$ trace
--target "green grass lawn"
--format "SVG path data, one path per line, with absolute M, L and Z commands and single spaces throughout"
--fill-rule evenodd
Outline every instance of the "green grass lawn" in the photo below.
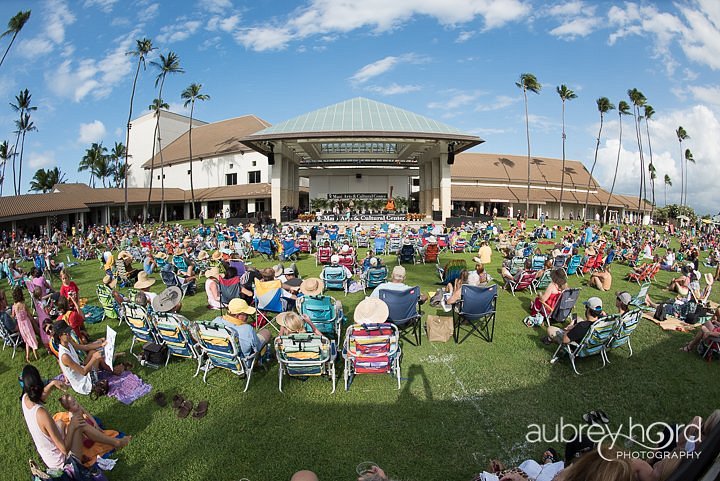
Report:
M 110 397 L 94 401 L 84 396 L 81 402 L 109 426 L 134 436 L 132 444 L 118 454 L 119 462 L 109 477 L 116 480 L 236 480 L 265 481 L 286 480 L 298 469 L 313 469 L 323 481 L 356 479 L 355 466 L 361 461 L 375 461 L 394 479 L 423 481 L 466 480 L 485 468 L 489 459 L 497 457 L 509 464 L 531 457 L 538 458 L 547 446 L 525 442 L 528 423 L 547 423 L 554 427 L 561 417 L 576 423 L 587 410 L 604 409 L 615 423 L 626 422 L 630 416 L 637 422 L 685 422 L 696 414 L 706 415 L 716 407 L 720 392 L 717 363 L 707 364 L 694 355 L 678 351 L 692 335 L 664 331 L 644 319 L 632 339 L 635 354 L 629 359 L 625 350 L 610 355 L 611 364 L 602 371 L 599 357 L 578 361 L 582 376 L 575 376 L 568 362 L 548 364 L 554 348 L 540 343 L 541 332 L 522 325 L 531 297 L 529 293 L 510 294 L 502 290 L 499 296 L 495 339 L 491 344 L 473 337 L 461 345 L 423 342 L 421 348 L 403 344 L 402 387 L 398 392 L 390 376 L 357 376 L 349 392 L 343 391 L 341 381 L 334 396 L 329 381 L 314 379 L 303 382 L 289 378 L 283 395 L 277 389 L 277 365 L 254 373 L 248 392 L 243 394 L 244 381 L 226 371 L 212 370 L 206 384 L 194 377 L 194 362 L 174 359 L 161 370 L 138 368 L 136 373 L 153 386 L 153 393 L 126 407 Z M 0 436 L 4 462 L 0 464 L 0 480 L 28 479 L 27 459 L 38 459 L 18 404 L 20 390 L 17 379 L 24 364 L 24 351 L 12 360 L 8 349 L 0 354 L 0 410 L 6 418 Z M 162 390 L 170 397 L 177 392 L 194 401 L 210 400 L 209 413 L 204 419 L 178 419 L 170 406 L 161 409 L 152 401 L 152 394 Z M 84 297 L 97 304 L 93 288 L 102 275 L 99 261 L 88 261 L 70 270 Z M 424 292 L 436 289 L 437 276 L 433 265 L 408 266 L 408 284 L 419 284 Z M 202 292 L 185 300 L 183 312 L 189 319 L 208 319 L 214 316 L 205 309 L 205 296 Z M 614 293 L 600 293 L 573 276 L 569 284 L 582 287 L 581 301 L 598 294 L 610 312 L 614 312 Z M 629 268 L 615 264 L 613 289 L 637 293 L 638 285 L 621 280 Z M 673 274 L 660 272 L 650 292 L 655 300 L 671 296 L 664 287 Z M 52 377 L 60 372 L 55 358 L 44 354 L 36 364 L 43 376 Z M 313 258 L 305 256 L 298 264 L 302 277 L 318 275 Z M 128 351 L 131 338 L 128 327 L 109 324 L 118 331 L 119 349 Z M 362 292 L 346 296 L 337 293 L 349 314 L 363 297 Z M 500 256 L 495 252 L 489 272 L 499 279 Z M 88 327 L 92 336 L 104 336 L 105 322 Z M 53 413 L 61 409 L 54 395 L 47 408 Z M 442 314 L 427 306 L 424 314 Z M 162 290 L 158 275 L 153 291 Z M 260 268 L 272 264 L 253 259 Z M 342 361 L 338 360 L 338 373 L 342 379 Z M 471 253 L 454 256 L 472 259 Z M 711 299 L 720 300 L 717 289 Z

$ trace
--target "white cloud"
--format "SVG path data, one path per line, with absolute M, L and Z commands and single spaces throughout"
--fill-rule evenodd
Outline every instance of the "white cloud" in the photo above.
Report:
M 29 167 L 33 169 L 38 169 L 43 168 L 54 165 L 58 165 L 53 151 L 44 151 L 42 152 L 32 152 L 28 154 L 27 159 Z
M 158 16 L 160 7 L 160 3 L 154 3 L 147 6 L 144 11 L 138 13 L 141 19 L 142 20 L 149 21 L 154 19 Z
M 165 26 L 161 28 L 160 33 L 157 37 L 157 41 L 162 44 L 178 42 L 185 40 L 195 33 L 201 25 L 201 22 L 197 20 L 182 20 L 175 24 Z
M 474 110 L 480 112 L 485 111 L 494 111 L 502 109 L 520 101 L 520 97 L 511 97 L 502 95 L 497 97 L 493 103 L 486 105 L 478 105 Z
M 214 14 L 222 14 L 229 9 L 233 9 L 233 3 L 229 0 L 200 0 L 198 3 L 200 8 Z
M 214 31 L 220 30 L 229 33 L 235 30 L 240 21 L 240 14 L 236 14 L 229 17 L 214 16 L 210 18 L 207 24 L 207 30 Z
M 107 132 L 103 123 L 99 119 L 89 123 L 84 123 L 80 125 L 79 132 L 78 143 L 87 144 L 102 141 Z
M 366 87 L 366 90 L 387 96 L 394 95 L 403 94 L 417 91 L 421 90 L 421 86 L 417 85 L 408 84 L 402 85 L 395 83 L 385 86 L 381 86 L 375 85 Z
M 601 26 L 601 19 L 595 16 L 596 6 L 592 5 L 588 5 L 584 2 L 579 0 L 573 0 L 566 3 L 554 5 L 547 10 L 547 15 L 559 19 L 562 23 L 548 32 L 552 35 L 565 40 L 573 40 L 579 37 L 583 37 L 587 36 Z
M 76 20 L 65 0 L 46 0 L 43 6 L 42 14 L 42 30 L 37 36 L 30 38 L 21 40 L 18 45 L 18 50 L 19 54 L 27 58 L 36 58 L 47 54 L 53 51 L 55 47 L 63 43 L 65 39 L 65 33 L 66 27 L 73 24 Z
M 558 4 L 553 6 L 548 9 L 548 14 L 552 16 L 575 16 L 583 14 L 583 13 L 587 7 L 583 1 L 574 0 L 562 4 Z
M 696 100 L 703 103 L 709 103 L 717 107 L 720 107 L 720 85 L 713 86 L 709 86 L 689 86 L 688 88 Z
M 246 47 L 259 51 L 285 48 L 290 41 L 303 39 L 310 36 L 344 33 L 363 28 L 369 28 L 377 33 L 389 31 L 400 27 L 414 17 L 431 17 L 443 25 L 450 26 L 469 23 L 480 17 L 484 20 L 484 30 L 500 27 L 510 22 L 520 20 L 529 14 L 530 6 L 527 2 L 519 0 L 447 0 L 440 2 L 433 0 L 343 0 L 310 0 L 309 4 L 292 12 L 284 22 L 263 24 L 246 30 L 236 38 Z
M 388 56 L 364 66 L 354 73 L 350 78 L 351 81 L 357 84 L 361 84 L 366 82 L 371 79 L 383 74 L 389 71 L 399 64 L 404 63 L 424 63 L 428 61 L 428 59 L 412 53 L 396 56 Z
M 458 36 L 455 41 L 457 43 L 463 43 L 467 41 L 473 37 L 475 33 L 476 32 L 470 31 L 462 31 Z
M 478 99 L 478 98 L 485 93 L 481 91 L 473 91 L 469 92 L 456 90 L 452 89 L 443 93 L 449 94 L 449 98 L 443 101 L 432 102 L 428 104 L 428 108 L 440 110 L 454 110 L 464 106 Z
M 110 13 L 112 11 L 113 7 L 117 2 L 119 0 L 85 0 L 84 5 L 85 8 L 96 6 L 97 7 L 106 13 Z
M 685 7 L 680 7 L 688 25 L 680 42 L 682 48 L 687 57 L 695 61 L 708 66 L 714 70 L 720 69 L 720 12 L 716 0 L 698 0 L 700 11 Z

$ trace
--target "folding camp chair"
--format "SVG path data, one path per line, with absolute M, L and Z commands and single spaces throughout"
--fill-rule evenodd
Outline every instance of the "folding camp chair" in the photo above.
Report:
M 393 375 L 397 381 L 397 388 L 400 389 L 400 367 L 401 351 L 398 328 L 394 324 L 386 323 L 379 324 L 356 324 L 348 327 L 346 334 L 342 353 L 345 360 L 344 379 L 345 391 L 349 390 L 350 385 L 356 374 L 380 374 L 385 373 Z
M 525 269 L 525 258 L 520 256 L 514 256 L 511 261 L 509 270 L 512 276 L 521 271 Z
M 654 308 L 647 306 L 646 301 L 646 297 L 648 293 L 651 283 L 649 282 L 644 282 L 640 287 L 637 295 L 631 300 L 630 305 L 631 306 L 644 310 L 654 310 Z
M 118 281 L 118 285 L 121 287 L 126 287 L 132 285 L 133 283 L 129 277 L 126 270 L 124 261 L 121 259 L 117 259 L 115 262 L 115 275 Z
M 543 271 L 542 275 L 538 280 L 537 278 L 532 281 L 532 288 L 536 293 L 543 289 L 547 288 L 551 282 L 551 269 L 547 269 Z
M 156 330 L 158 337 L 168 348 L 168 354 L 165 365 L 167 365 L 171 356 L 180 357 L 197 361 L 197 368 L 193 377 L 197 376 L 200 370 L 202 362 L 202 352 L 198 343 L 193 338 L 188 328 L 185 324 L 185 320 L 180 318 L 177 314 L 164 312 L 154 314 L 154 319 Z
M 482 287 L 467 285 L 463 285 L 460 298 L 453 307 L 453 325 L 454 323 L 453 335 L 455 343 L 458 344 L 462 342 L 475 332 L 477 333 L 479 337 L 488 342 L 492 342 L 494 335 L 495 320 L 497 297 L 497 285 L 494 284 L 486 287 Z M 466 321 L 470 326 L 469 330 L 461 340 L 459 339 L 461 326 Z
M 294 239 L 285 239 L 282 243 L 283 252 L 281 260 L 299 260 L 299 254 L 301 250 Z
M 306 235 L 302 235 L 298 237 L 297 244 L 298 247 L 300 252 L 310 254 L 312 250 L 312 245 L 309 239 Z
M 325 266 L 321 272 L 320 277 L 324 284 L 324 290 L 342 290 L 347 296 L 350 279 L 347 274 L 345 266 Z
M 237 375 L 246 377 L 244 392 L 248 389 L 254 367 L 260 356 L 260 352 L 243 353 L 240 349 L 238 340 L 232 331 L 225 327 L 209 323 L 196 323 L 199 345 L 206 357 L 206 362 L 204 368 L 203 382 L 207 383 L 207 374 L 215 367 L 228 370 Z
M 562 324 L 569 317 L 579 298 L 580 290 L 579 288 L 569 288 L 564 290 L 563 290 L 552 311 L 552 312 L 544 316 L 548 322 L 548 326 L 555 324 Z
M 183 297 L 186 295 L 190 295 L 194 294 L 195 289 L 194 282 L 185 283 L 180 278 L 173 270 L 169 270 L 166 268 L 160 270 L 160 276 L 163 282 L 167 287 L 176 286 L 181 290 Z
M 575 275 L 582 276 L 580 268 L 582 261 L 582 256 L 576 254 L 571 257 L 568 263 L 566 271 L 568 275 Z
M 538 271 L 543 269 L 546 261 L 547 257 L 543 255 L 535 255 L 532 259 L 532 270 Z
M 358 249 L 363 248 L 368 248 L 369 246 L 369 239 L 367 235 L 363 234 L 358 234 L 355 239 L 355 244 Z
M 331 259 L 332 253 L 332 248 L 328 246 L 319 246 L 316 250 L 316 266 L 329 264 Z
M 178 270 L 183 271 L 187 271 L 188 267 L 188 265 L 185 259 L 182 255 L 174 255 L 172 259 L 173 264 Z
M 298 299 L 298 311 L 302 314 L 306 314 L 319 331 L 324 335 L 339 342 L 341 333 L 341 329 L 344 318 L 344 314 L 342 309 L 337 309 L 336 305 L 336 301 L 332 296 L 320 295 L 318 296 L 303 296 Z M 305 329 L 311 329 L 308 325 Z
M 532 292 L 533 284 L 535 280 L 536 271 L 528 270 L 523 272 L 517 280 L 513 279 L 506 279 L 506 282 L 504 288 L 509 288 L 514 297 L 515 296 L 515 292 L 524 290 L 529 288 Z
M 259 254 L 268 260 L 274 259 L 274 252 L 272 247 L 274 242 L 270 239 L 260 239 L 255 250 Z
M 451 247 L 451 252 L 456 253 L 463 253 L 467 251 L 468 245 L 467 240 L 461 237 L 457 237 Z
M 387 250 L 387 254 L 398 254 L 402 246 L 402 240 L 400 236 L 395 234 L 391 234 L 389 240 L 389 244 Z
M 159 343 L 157 332 L 148 313 L 147 309 L 133 302 L 123 302 L 124 319 L 131 330 L 133 336 L 130 349 L 130 353 L 140 360 L 141 356 L 133 353 L 134 344 L 138 341 L 143 344 L 150 342 Z
M 386 251 L 387 243 L 387 238 L 383 236 L 378 236 L 374 238 L 374 243 L 373 250 L 374 254 L 384 255 L 387 254 L 387 249 Z
M 335 361 L 337 353 L 335 343 L 322 336 L 310 333 L 294 334 L 275 338 L 275 351 L 278 362 L 278 390 L 283 393 L 283 376 L 307 378 L 311 376 L 315 377 L 328 376 L 332 382 L 332 394 L 336 388 L 336 380 Z
M 425 247 L 424 253 L 422 257 L 424 263 L 438 263 L 439 257 L 439 249 L 437 243 L 431 243 L 433 244 L 428 243 Z
M 398 264 L 407 263 L 415 264 L 415 247 L 411 244 L 404 244 L 400 249 L 397 258 Z
M 619 317 L 611 336 L 607 343 L 605 351 L 603 353 L 607 362 L 610 362 L 607 353 L 608 350 L 618 348 L 624 345 L 627 345 L 629 352 L 629 358 L 633 353 L 630 341 L 630 337 L 639 325 L 640 318 L 642 317 L 642 309 L 634 309 Z
M 617 322 L 617 315 L 602 318 L 596 321 L 592 324 L 582 340 L 578 343 L 563 344 L 558 347 L 550 362 L 553 364 L 557 362 L 561 353 L 565 353 L 569 356 L 574 372 L 579 375 L 576 365 L 576 359 L 588 357 L 599 354 L 602 361 L 602 367 L 606 366 L 606 356 L 605 351 L 607 343 L 612 336 Z
M 283 290 L 281 281 L 277 279 L 270 281 L 263 281 L 259 279 L 254 279 L 254 301 L 257 312 L 257 318 L 254 327 L 259 328 L 267 324 L 271 325 L 277 329 L 272 322 L 273 316 L 285 311 L 287 306 L 283 300 Z
M 3 352 L 6 346 L 12 347 L 13 351 L 12 358 L 13 360 L 17 350 L 23 342 L 23 341 L 19 332 L 12 333 L 8 331 L 2 321 L 0 319 L 0 339 L 3 344 Z
M 412 344 L 417 346 L 421 345 L 422 336 L 421 327 L 421 318 L 422 314 L 419 303 L 421 291 L 418 285 L 409 289 L 402 291 L 386 289 L 379 290 L 379 298 L 388 305 L 389 312 L 389 316 L 387 321 L 397 326 L 402 337 Z M 415 343 L 405 335 L 409 330 L 415 338 Z
M 631 271 L 626 275 L 627 280 L 635 281 L 641 286 L 641 282 L 645 282 L 649 280 L 649 275 L 653 267 L 653 264 L 645 264 L 639 272 Z
M 565 269 L 566 264 L 567 260 L 567 256 L 563 255 L 558 255 L 553 258 L 553 264 L 552 268 L 555 269 Z
M 103 310 L 103 320 L 108 319 L 116 319 L 120 321 L 119 315 L 115 305 L 116 303 L 112 295 L 112 290 L 107 286 L 103 284 L 98 284 L 96 290 L 98 300 Z
M 364 293 L 366 293 L 367 289 L 374 289 L 379 285 L 387 281 L 388 272 L 386 266 L 379 266 L 377 267 L 370 267 L 362 276 L 360 281 L 363 288 Z

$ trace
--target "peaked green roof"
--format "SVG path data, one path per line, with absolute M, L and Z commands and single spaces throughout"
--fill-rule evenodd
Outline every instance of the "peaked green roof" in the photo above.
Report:
M 346 132 L 358 131 L 379 132 L 413 132 L 452 135 L 470 136 L 468 134 L 445 124 L 400 108 L 365 98 L 358 97 L 310 112 L 272 126 L 253 134 L 255 136 L 297 133 Z

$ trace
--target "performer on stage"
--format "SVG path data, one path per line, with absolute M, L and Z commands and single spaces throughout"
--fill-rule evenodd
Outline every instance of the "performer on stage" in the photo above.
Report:
M 393 196 L 393 190 L 394 186 L 391 186 L 387 202 L 385 208 L 386 211 L 393 212 L 396 210 L 395 202 Z

